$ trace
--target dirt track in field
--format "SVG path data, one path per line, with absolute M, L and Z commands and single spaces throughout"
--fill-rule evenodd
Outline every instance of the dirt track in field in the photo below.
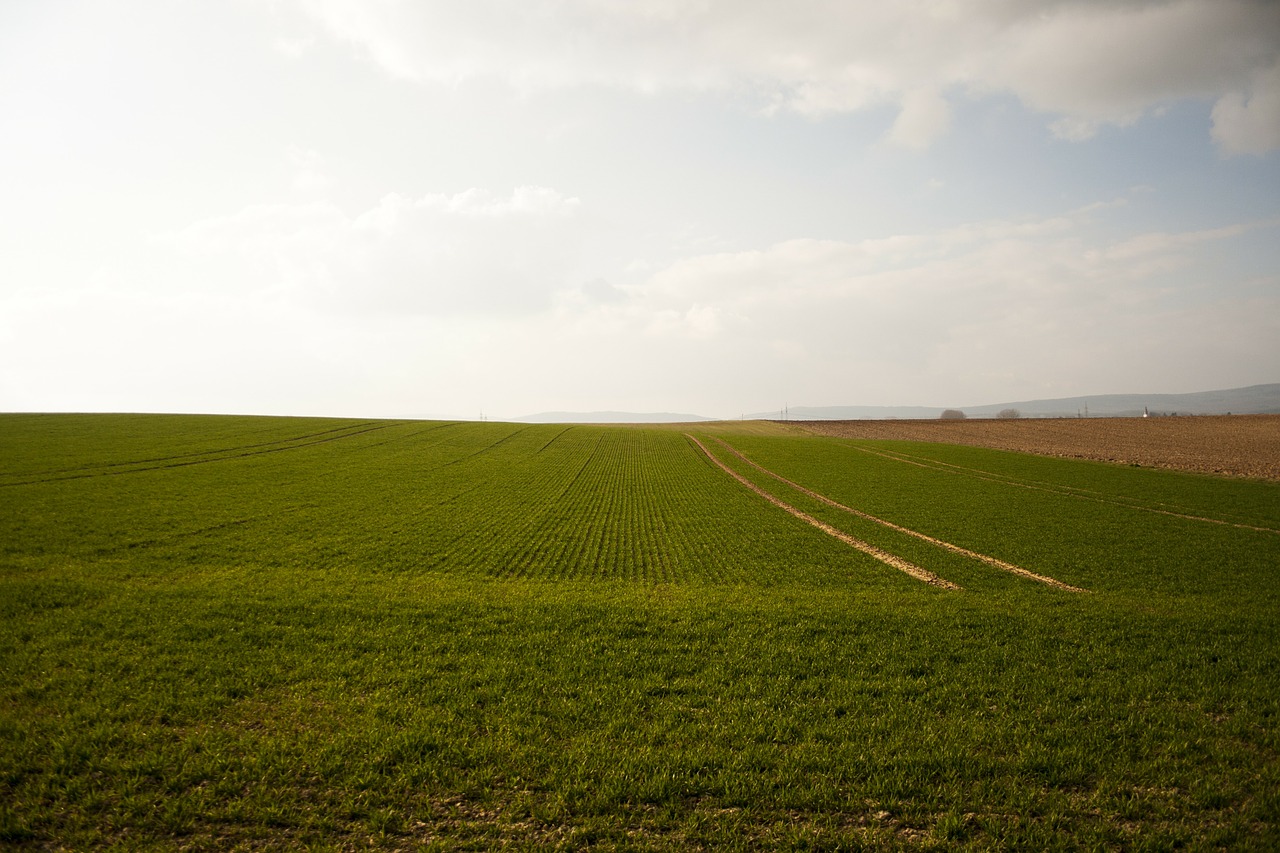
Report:
M 1280 481 L 1280 414 L 1139 418 L 1110 418 L 922 420 L 794 421 L 787 424 L 821 435 L 851 438 L 937 442 L 1210 474 Z
M 1053 578 L 1038 574 L 1002 560 L 964 548 L 954 544 L 896 524 L 842 504 L 782 476 L 750 459 L 724 440 L 715 439 L 732 454 L 754 468 L 802 493 L 830 506 L 880 525 L 922 540 L 946 550 L 986 563 L 1007 572 L 1031 579 L 1063 590 L 1075 592 L 1087 592 L 1088 590 L 1066 584 Z
M 925 583 L 947 590 L 960 590 L 959 586 L 904 559 L 839 530 L 783 501 L 755 484 L 735 471 L 709 451 L 705 445 L 692 435 L 686 434 L 686 438 L 699 448 L 708 459 L 736 480 L 774 505 L 833 537 L 868 555 Z

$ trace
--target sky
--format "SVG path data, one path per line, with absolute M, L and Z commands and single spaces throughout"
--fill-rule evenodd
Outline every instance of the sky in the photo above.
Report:
M 0 4 L 0 409 L 508 419 L 544 411 L 680 412 L 725 418 L 790 406 L 879 405 L 959 406 L 1090 394 L 1190 392 L 1280 381 L 1280 2 L 1011 0 L 873 2 L 721 0 L 468 0 L 218 0 L 214 2 L 7 0 Z

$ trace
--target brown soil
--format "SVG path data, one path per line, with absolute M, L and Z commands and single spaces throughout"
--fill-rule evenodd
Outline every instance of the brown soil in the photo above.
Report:
M 1280 415 L 1231 415 L 1190 417 L 1025 419 L 808 421 L 787 423 L 816 434 L 849 438 L 920 441 L 967 445 L 1061 457 L 1085 459 L 1219 475 L 1280 481 Z

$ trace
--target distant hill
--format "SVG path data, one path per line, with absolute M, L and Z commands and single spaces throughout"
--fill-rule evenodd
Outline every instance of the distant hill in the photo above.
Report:
M 1028 401 L 972 407 L 965 412 L 974 416 L 994 416 L 1004 408 L 1017 408 L 1027 416 L 1074 416 L 1085 411 L 1086 406 L 1090 415 L 1111 416 L 1141 416 L 1145 408 L 1153 414 L 1267 414 L 1280 413 L 1280 382 L 1243 388 L 1176 394 L 1124 394 Z
M 639 413 L 604 411 L 602 412 L 546 412 L 512 419 L 513 422 L 534 423 L 677 423 L 709 421 L 717 419 L 691 414 L 667 413 Z
M 995 417 L 1000 411 L 1011 408 L 1019 410 L 1023 417 L 1075 417 L 1086 413 L 1090 416 L 1112 417 L 1141 416 L 1146 408 L 1153 415 L 1178 414 L 1193 415 L 1216 414 L 1280 414 L 1280 382 L 1241 388 L 1180 394 L 1115 394 L 1023 401 L 967 406 L 932 407 L 904 406 L 897 407 L 879 406 L 791 407 L 786 415 L 793 420 L 930 419 L 939 417 L 946 408 L 960 409 L 969 417 Z M 782 413 L 775 411 L 747 415 L 754 419 L 779 419 Z
M 944 409 L 940 407 L 876 406 L 842 406 L 820 407 L 791 406 L 786 413 L 786 418 L 792 420 L 846 420 L 903 419 L 926 419 L 937 418 Z M 778 420 L 783 418 L 783 413 L 780 409 L 769 412 L 752 413 L 744 416 L 748 419 L 757 419 Z

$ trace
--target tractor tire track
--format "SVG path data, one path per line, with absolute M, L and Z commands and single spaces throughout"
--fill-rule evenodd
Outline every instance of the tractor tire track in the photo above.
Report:
M 0 473 L 0 477 L 40 477 L 48 479 L 62 479 L 46 475 L 75 474 L 91 476 L 97 473 L 120 473 L 96 469 L 125 468 L 131 470 L 138 470 L 132 467 L 184 460 L 190 460 L 196 457 L 211 457 L 222 458 L 222 455 L 282 445 L 291 445 L 305 440 L 368 427 L 378 422 L 368 421 L 271 441 L 190 452 L 159 457 L 152 457 L 114 462 L 94 463 L 76 467 L 22 472 Z M 41 479 L 28 482 L 42 482 L 47 480 Z M 394 425 L 386 422 L 383 426 Z
M 1280 530 L 1238 522 L 1163 509 L 1119 499 L 1088 494 L 1086 490 L 1029 483 L 979 470 L 893 452 L 880 451 L 854 444 L 845 445 L 869 454 L 931 470 L 949 473 L 959 473 L 984 481 L 1105 504 L 1182 519 L 1203 522 L 1258 532 L 1280 535 Z
M 510 576 L 524 575 L 530 567 L 541 565 L 553 565 L 562 559 L 571 546 L 569 542 L 562 543 L 555 554 L 540 562 L 537 557 L 546 551 L 546 544 L 530 534 L 544 527 L 546 518 L 552 507 L 563 507 L 580 479 L 597 458 L 604 435 L 600 433 L 590 451 L 574 473 L 563 482 L 554 498 L 543 498 L 538 501 L 538 510 L 527 515 L 516 529 L 507 534 L 513 543 L 521 543 L 518 550 L 513 550 L 508 556 L 509 563 L 517 568 L 513 570 L 509 566 L 506 573 Z M 574 566 L 578 564 L 576 550 L 573 558 L 565 561 L 565 565 Z M 558 484 L 545 479 L 543 485 L 549 491 Z M 574 545 L 581 551 L 581 538 Z M 567 429 L 556 435 L 562 435 Z
M 130 468 L 122 470 L 86 472 L 61 476 L 2 483 L 0 487 L 32 485 L 99 477 L 123 475 L 178 468 L 235 460 L 256 456 L 282 452 L 315 446 L 385 429 L 393 424 L 382 424 L 304 443 L 293 443 L 283 447 L 272 447 L 240 453 L 233 453 L 207 458 Z
M 733 478 L 777 507 L 863 553 L 922 582 L 947 590 L 960 590 L 959 586 L 906 560 L 837 529 L 785 502 L 755 484 L 728 466 L 718 458 L 700 441 L 690 434 L 686 434 L 687 438 L 695 444 L 709 460 Z
M 536 454 L 540 454 L 567 433 L 575 427 L 573 426 L 567 426 L 558 432 L 552 437 L 536 451 Z
M 773 472 L 750 459 L 718 436 L 715 440 L 745 463 L 780 482 L 822 503 L 893 530 L 927 542 L 950 552 L 983 562 L 1001 570 L 1060 589 L 1073 592 L 1088 592 L 1087 589 L 1076 587 L 988 555 L 982 554 L 877 517 L 865 512 L 849 507 Z
M 485 454 L 513 439 L 532 428 L 531 426 L 523 426 L 494 441 L 488 445 L 469 454 L 445 463 L 438 467 L 445 468 L 466 462 L 474 458 Z

